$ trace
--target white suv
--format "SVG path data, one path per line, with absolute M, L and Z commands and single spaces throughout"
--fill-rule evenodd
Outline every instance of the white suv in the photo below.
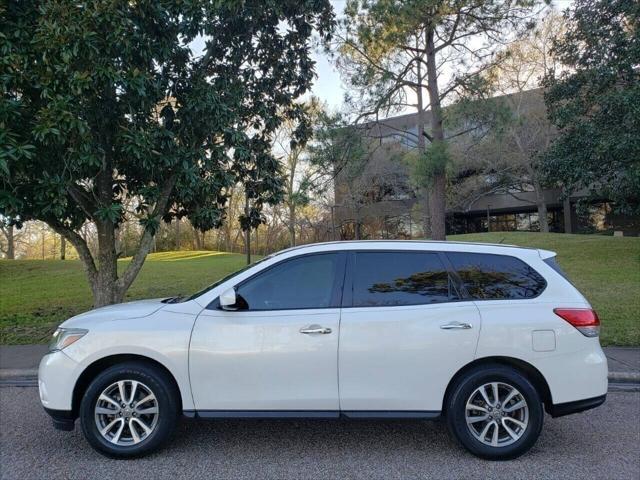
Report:
M 132 457 L 151 452 L 169 437 L 180 414 L 201 418 L 300 418 L 434 418 L 445 415 L 451 432 L 472 454 L 491 459 L 514 458 L 531 448 L 541 431 L 545 411 L 556 417 L 602 405 L 607 391 L 607 363 L 598 340 L 599 320 L 589 304 L 562 274 L 550 251 L 505 246 L 440 242 L 361 241 L 319 244 L 284 250 L 224 279 L 191 297 L 133 302 L 94 310 L 65 321 L 54 335 L 50 351 L 40 363 L 39 388 L 42 403 L 58 428 L 71 430 L 78 416 L 89 444 L 111 457 Z

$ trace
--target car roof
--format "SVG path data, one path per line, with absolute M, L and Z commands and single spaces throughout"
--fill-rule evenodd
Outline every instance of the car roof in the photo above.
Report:
M 313 251 L 356 250 L 359 248 L 364 248 L 368 250 L 383 249 L 403 249 L 411 250 L 411 247 L 429 246 L 428 250 L 435 250 L 439 247 L 446 251 L 464 251 L 473 252 L 500 253 L 506 254 L 520 252 L 530 254 L 534 252 L 542 258 L 547 258 L 555 256 L 555 252 L 528 247 L 524 247 L 507 244 L 486 243 L 476 242 L 442 241 L 423 240 L 349 240 L 345 241 L 336 241 L 315 243 L 296 246 L 277 252 L 276 255 L 298 251 L 309 250 Z

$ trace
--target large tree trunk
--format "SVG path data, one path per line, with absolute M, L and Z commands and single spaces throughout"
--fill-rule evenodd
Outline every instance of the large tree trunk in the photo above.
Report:
M 13 225 L 8 225 L 6 228 L 5 233 L 7 244 L 6 258 L 9 260 L 15 260 L 15 239 L 14 232 L 15 230 Z
M 431 125 L 433 142 L 444 142 L 443 118 L 437 76 L 436 55 L 434 41 L 434 30 L 428 30 L 426 34 L 427 38 L 427 90 L 429 94 L 432 120 Z M 446 174 L 442 165 L 439 170 L 433 169 L 433 174 L 429 196 L 429 202 L 431 229 L 431 238 L 435 240 L 445 240 L 446 236 Z
M 426 149 L 425 130 L 425 110 L 422 86 L 423 80 L 422 61 L 417 61 L 417 82 L 418 86 L 416 91 L 417 97 L 417 131 L 418 135 L 417 142 L 417 146 L 419 154 L 419 161 L 426 161 L 425 156 Z M 418 191 L 421 198 L 423 212 L 424 232 L 425 239 L 431 238 L 431 222 L 429 208 L 429 189 L 424 186 Z
M 204 248 L 204 233 L 199 230 L 195 228 L 193 230 L 194 246 L 196 250 L 203 250 Z
M 98 234 L 98 273 L 92 286 L 94 295 L 94 307 L 98 307 L 121 302 L 125 292 L 119 292 L 117 286 L 118 275 L 117 268 L 116 237 L 114 224 L 108 221 L 95 222 Z
M 66 258 L 66 238 L 62 235 L 60 235 L 61 244 L 60 245 L 60 260 L 65 260 Z
M 537 204 L 538 215 L 539 221 L 539 226 L 540 232 L 545 233 L 549 233 L 549 225 L 547 215 L 548 211 L 547 208 L 546 203 L 543 199 L 543 201 Z
M 446 182 L 445 173 L 434 175 L 429 196 L 431 236 L 433 240 L 446 240 Z
M 539 228 L 540 232 L 546 233 L 549 232 L 549 227 L 547 213 L 547 207 L 546 202 L 544 197 L 544 193 L 543 189 L 538 181 L 534 180 L 533 183 L 536 197 L 537 211 L 538 209 Z

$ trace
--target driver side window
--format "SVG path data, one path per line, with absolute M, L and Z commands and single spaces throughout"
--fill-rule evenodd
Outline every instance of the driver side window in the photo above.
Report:
M 245 310 L 257 311 L 265 310 L 307 309 L 337 307 L 339 302 L 335 297 L 336 284 L 344 258 L 340 253 L 329 253 L 304 256 L 285 261 L 249 279 L 238 287 L 236 293 Z M 343 279 L 340 279 L 340 288 Z

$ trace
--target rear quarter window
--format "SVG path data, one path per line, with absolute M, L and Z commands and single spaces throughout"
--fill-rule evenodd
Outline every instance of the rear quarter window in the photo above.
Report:
M 568 276 L 567 275 L 562 269 L 558 263 L 556 259 L 556 257 L 550 257 L 543 260 L 543 261 L 559 274 L 566 280 L 572 283 Z
M 455 252 L 446 254 L 467 291 L 475 299 L 481 300 L 498 299 L 524 299 L 536 297 L 542 293 L 546 287 L 546 280 L 530 266 L 518 258 L 506 255 Z

